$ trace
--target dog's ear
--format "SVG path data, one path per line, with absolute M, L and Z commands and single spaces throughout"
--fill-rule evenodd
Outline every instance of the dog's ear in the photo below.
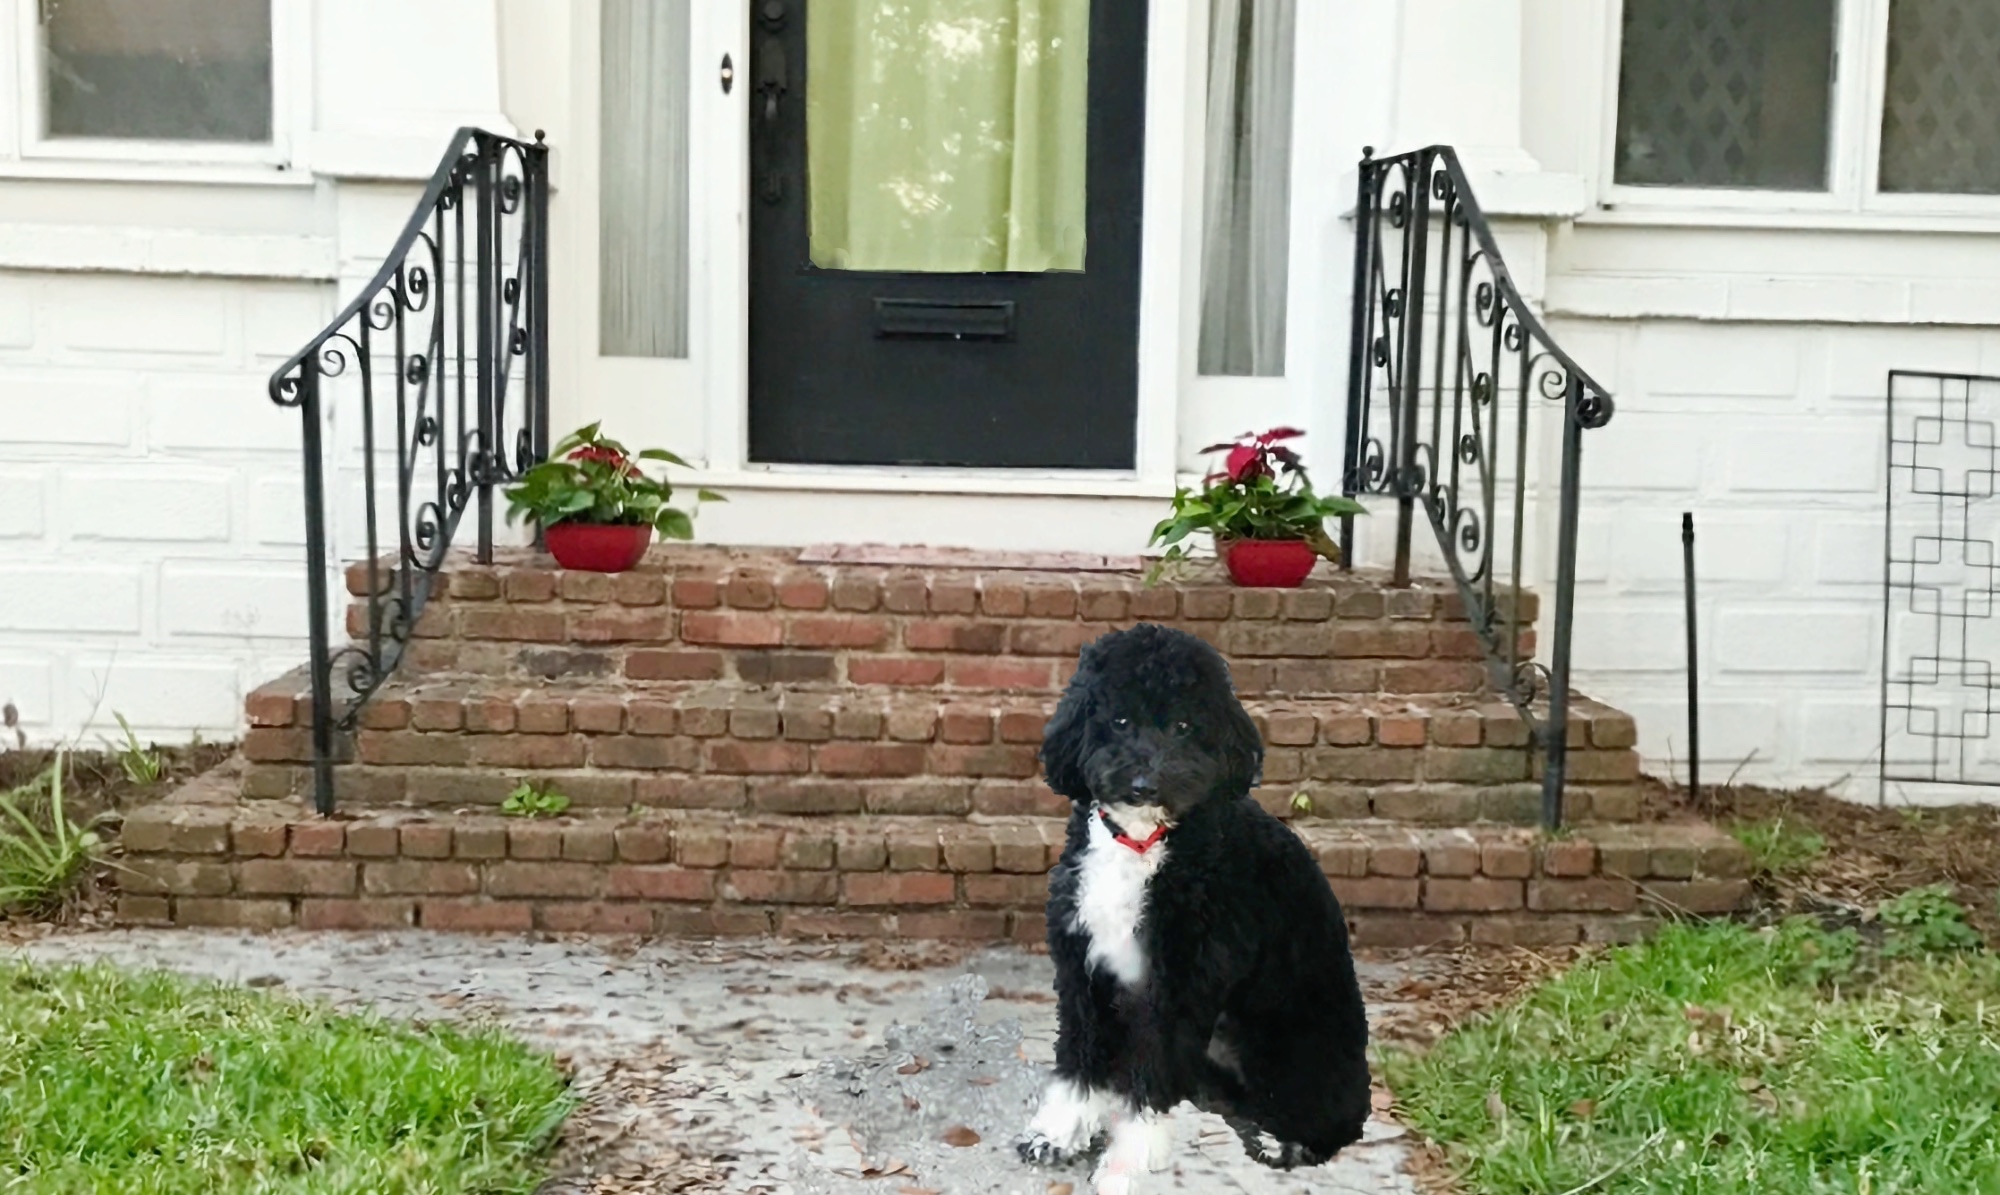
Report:
M 1088 685 L 1081 673 L 1067 688 L 1045 729 L 1040 755 L 1045 780 L 1051 790 L 1075 802 L 1090 800 L 1083 769 L 1083 757 L 1087 723 L 1092 709 Z
M 1216 720 L 1219 727 L 1219 752 L 1232 792 L 1248 792 L 1261 783 L 1264 746 L 1254 722 L 1239 700 L 1232 693 L 1223 704 L 1222 717 Z

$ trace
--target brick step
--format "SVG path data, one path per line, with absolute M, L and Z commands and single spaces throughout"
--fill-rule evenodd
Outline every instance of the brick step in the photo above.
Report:
M 240 779 L 227 764 L 156 805 L 133 811 L 122 824 L 119 917 L 134 924 L 583 931 L 1041 940 L 1047 870 L 1061 853 L 1062 823 L 1024 816 L 986 819 L 744 816 L 698 811 L 654 811 L 543 820 L 385 810 L 337 820 L 316 818 L 297 801 L 250 801 L 235 796 Z M 1432 828 L 1365 820 L 1297 826 L 1345 906 L 1362 944 L 1403 945 L 1464 940 L 1539 944 L 1629 938 L 1660 912 L 1725 913 L 1747 896 L 1749 859 L 1732 838 L 1702 824 L 1597 826 L 1558 838 L 1506 827 Z
M 359 731 L 342 745 L 341 800 L 363 804 L 496 805 L 523 779 L 545 784 L 584 806 L 740 809 L 806 814 L 1066 814 L 1067 805 L 1039 784 L 1037 751 L 1054 695 L 918 694 L 808 686 L 754 687 L 728 683 L 538 683 L 432 675 L 394 679 L 361 711 Z M 1470 698 L 1368 697 L 1251 699 L 1247 703 L 1268 745 L 1260 801 L 1283 816 L 1350 818 L 1383 815 L 1445 823 L 1480 820 L 1532 823 L 1540 801 L 1527 727 L 1511 705 Z M 1569 808 L 1578 819 L 1627 820 L 1637 815 L 1634 727 L 1628 715 L 1580 698 L 1572 708 Z M 310 755 L 309 704 L 296 673 L 259 689 L 248 702 L 251 725 L 243 744 L 249 795 L 274 798 L 303 792 Z
M 797 552 L 675 548 L 658 550 L 635 572 L 615 576 L 559 570 L 545 557 L 518 552 L 489 567 L 453 560 L 421 616 L 404 669 L 501 677 L 814 683 L 962 691 L 1053 692 L 1068 679 L 1080 646 L 1108 630 L 1142 620 L 1180 626 L 1202 636 L 1231 658 L 1240 692 L 1264 695 L 1477 692 L 1486 681 L 1480 647 L 1456 593 L 1437 581 L 1392 589 L 1379 574 L 1330 572 L 1293 591 L 1238 589 L 1211 575 L 1149 586 L 1138 572 L 1066 572 L 1013 568 L 901 568 L 803 563 Z M 349 568 L 349 590 L 358 598 L 392 584 L 388 569 Z M 1523 659 L 1533 654 L 1535 598 L 1524 593 Z M 368 619 L 365 599 L 349 608 L 349 634 L 364 638 Z

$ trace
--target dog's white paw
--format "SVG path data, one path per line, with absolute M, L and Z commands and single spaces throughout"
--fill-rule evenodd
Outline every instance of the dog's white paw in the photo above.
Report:
M 1164 1170 L 1168 1166 L 1172 1140 L 1171 1125 L 1164 1117 L 1126 1113 L 1114 1115 L 1108 1145 L 1092 1179 L 1095 1195 L 1132 1195 L 1141 1174 Z
M 1017 1152 L 1024 1161 L 1041 1165 L 1059 1164 L 1090 1150 L 1104 1133 L 1109 1107 L 1109 1099 L 1066 1080 L 1058 1079 L 1050 1084 L 1035 1115 L 1016 1144 Z
M 1157 1173 L 1165 1170 L 1170 1166 L 1174 1138 L 1172 1121 L 1165 1115 L 1149 1115 L 1142 1118 L 1141 1122 L 1145 1136 L 1145 1167 L 1147 1171 Z

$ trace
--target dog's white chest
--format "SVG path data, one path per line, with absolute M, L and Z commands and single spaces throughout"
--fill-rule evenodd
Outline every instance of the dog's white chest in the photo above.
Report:
M 1100 818 L 1089 820 L 1089 840 L 1080 860 L 1074 927 L 1088 939 L 1087 960 L 1092 965 L 1102 967 L 1127 986 L 1136 985 L 1145 977 L 1146 961 L 1140 932 L 1146 909 L 1148 883 L 1167 858 L 1166 842 L 1156 842 L 1142 853 L 1119 843 Z M 1129 834 L 1142 835 L 1151 832 L 1151 824 L 1120 819 Z

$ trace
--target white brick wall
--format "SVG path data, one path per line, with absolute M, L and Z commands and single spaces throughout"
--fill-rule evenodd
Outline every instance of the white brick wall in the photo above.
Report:
M 330 284 L 136 275 L 0 272 L 0 701 L 13 700 L 33 737 L 97 739 L 122 712 L 141 734 L 182 741 L 195 731 L 219 737 L 236 732 L 244 691 L 303 660 L 305 627 L 297 414 L 272 406 L 264 388 L 269 371 L 333 314 Z
M 1836 784 L 1845 795 L 1873 800 L 1879 727 L 1886 374 L 1889 368 L 2000 373 L 2000 331 L 1936 328 L 1584 320 L 1556 319 L 1553 333 L 1616 393 L 1619 411 L 1610 425 L 1587 436 L 1575 646 L 1576 683 L 1583 690 L 1636 714 L 1648 768 L 1664 776 L 1671 758 L 1684 778 L 1687 747 L 1679 512 L 1692 510 L 1697 519 L 1704 782 L 1719 782 L 1741 767 L 1741 779 L 1785 785 Z M 1983 789 L 1891 792 L 1914 800 L 1979 799 Z

